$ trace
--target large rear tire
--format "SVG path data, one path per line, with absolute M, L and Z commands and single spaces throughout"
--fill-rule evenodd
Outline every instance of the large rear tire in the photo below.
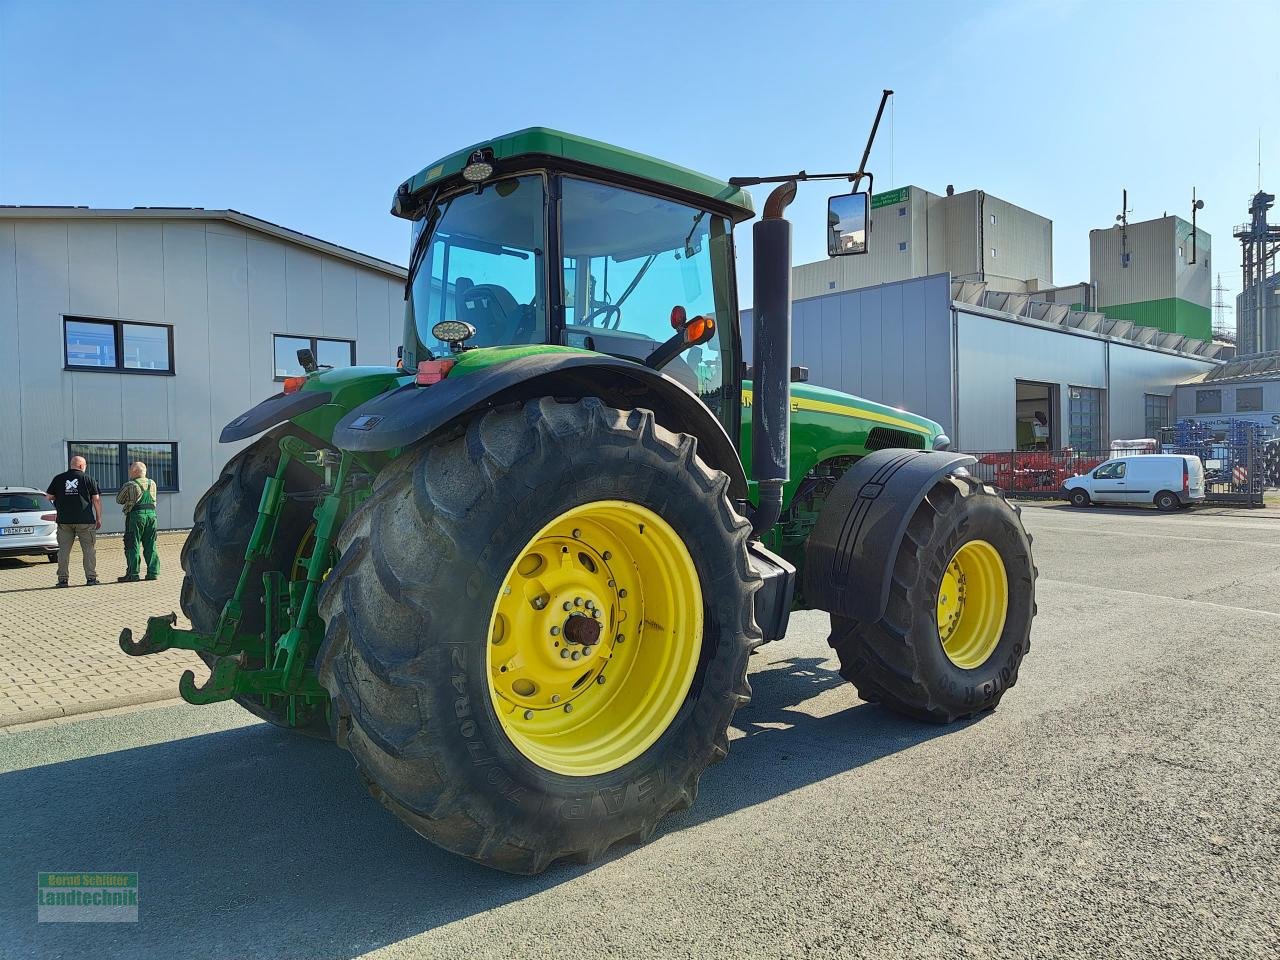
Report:
M 224 606 L 235 590 L 255 523 L 266 479 L 275 473 L 280 458 L 279 440 L 290 431 L 284 426 L 268 433 L 230 459 L 211 488 L 201 497 L 194 510 L 193 525 L 181 553 L 181 565 L 185 575 L 181 589 L 181 608 L 197 632 L 212 634 L 216 629 Z M 242 597 L 241 633 L 260 633 L 265 627 L 262 573 L 268 570 L 290 571 L 296 563 L 298 550 L 311 526 L 312 504 L 286 498 L 281 512 L 271 555 L 255 564 Z M 284 699 L 245 695 L 234 698 L 243 707 L 268 722 L 325 739 L 332 739 L 328 722 L 321 708 L 304 708 L 295 726 L 290 724 Z M 304 467 L 293 463 L 286 474 L 285 489 L 291 493 L 313 489 L 319 485 L 319 477 Z M 212 666 L 213 656 L 201 654 L 207 665 Z M 249 663 L 250 668 L 262 667 L 262 663 Z
M 692 804 L 703 769 L 727 751 L 727 730 L 734 710 L 750 698 L 745 667 L 760 638 L 752 613 L 758 583 L 746 550 L 750 526 L 727 499 L 728 479 L 698 459 L 695 438 L 664 430 L 646 410 L 618 411 L 590 398 L 569 404 L 545 399 L 486 413 L 461 434 L 408 451 L 378 476 L 372 497 L 352 516 L 339 535 L 340 558 L 326 583 L 319 607 L 328 628 L 318 667 L 335 711 L 339 742 L 350 748 L 373 795 L 415 830 L 446 849 L 505 871 L 535 874 L 562 857 L 590 861 L 621 840 L 646 840 L 664 814 Z
M 1022 526 L 1019 508 L 1008 503 L 995 489 L 969 477 L 948 476 L 934 486 L 911 518 L 894 565 L 888 606 L 882 619 L 871 624 L 833 615 L 830 642 L 840 660 L 840 674 L 855 685 L 862 698 L 916 719 L 943 724 L 994 708 L 1017 679 L 1019 667 L 1028 650 L 1030 628 L 1035 612 L 1035 568 L 1031 554 L 1031 538 Z

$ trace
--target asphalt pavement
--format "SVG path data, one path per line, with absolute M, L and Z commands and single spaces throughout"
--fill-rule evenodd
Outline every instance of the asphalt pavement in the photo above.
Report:
M 1241 957 L 1280 957 L 1280 523 L 1270 519 L 1044 506 L 1024 510 L 1040 569 L 1038 617 L 1020 682 L 993 714 L 947 729 L 906 721 L 859 701 L 828 660 L 823 615 L 798 613 L 786 640 L 760 649 L 751 671 L 755 700 L 738 714 L 730 756 L 707 773 L 695 807 L 666 821 L 649 845 L 616 850 L 594 866 L 558 866 L 534 879 L 497 874 L 438 850 L 406 829 L 363 792 L 349 756 L 333 747 L 271 728 L 232 707 L 165 707 L 0 731 L 0 957 L 401 957 Z M 140 885 L 140 923 L 36 924 L 35 874 L 51 870 L 137 871 Z

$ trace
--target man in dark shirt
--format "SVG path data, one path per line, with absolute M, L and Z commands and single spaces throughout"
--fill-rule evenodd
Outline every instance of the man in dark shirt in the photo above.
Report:
M 46 497 L 55 504 L 57 516 L 58 566 L 58 587 L 68 587 L 70 551 L 73 543 L 79 540 L 87 586 L 99 584 L 96 569 L 96 532 L 101 526 L 101 504 L 100 491 L 94 480 L 85 473 L 86 462 L 83 457 L 73 456 L 70 461 L 68 470 L 54 477 L 46 491 Z

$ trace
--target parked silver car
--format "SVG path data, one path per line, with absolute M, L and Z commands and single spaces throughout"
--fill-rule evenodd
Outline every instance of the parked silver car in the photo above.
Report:
M 50 562 L 57 562 L 57 523 L 53 505 L 47 500 L 43 492 L 34 488 L 15 486 L 0 486 L 0 557 L 23 556 L 46 556 Z

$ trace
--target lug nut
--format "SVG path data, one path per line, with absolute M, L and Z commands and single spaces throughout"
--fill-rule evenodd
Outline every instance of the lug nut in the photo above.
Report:
M 606 682 L 604 674 L 599 674 L 596 679 L 596 683 L 602 685 Z
M 615 636 L 615 643 L 620 644 L 624 642 L 624 635 L 620 633 Z
M 582 597 L 575 597 L 573 602 L 575 606 L 582 606 L 584 601 Z
M 526 709 L 523 715 L 525 720 L 530 720 L 534 717 L 534 712 L 530 709 Z
M 550 629 L 550 634 L 553 636 L 557 636 L 561 633 L 560 627 L 556 626 L 552 626 Z
M 575 661 L 579 660 L 581 655 L 579 652 L 575 651 L 571 653 L 571 660 Z
M 595 619 L 600 619 L 602 615 L 601 610 L 598 608 L 592 610 L 592 614 Z
M 560 656 L 562 659 L 570 657 L 570 651 L 566 648 L 561 648 L 560 652 Z
M 605 561 L 608 561 L 612 559 L 612 555 L 610 551 L 605 551 L 602 556 Z
M 554 693 L 551 698 L 551 703 L 557 703 L 561 700 L 560 695 Z
M 577 539 L 581 537 L 581 530 L 577 528 L 572 529 L 572 536 Z
M 547 598 L 543 596 L 540 596 L 533 599 L 532 604 L 535 609 L 541 610 L 545 608 L 547 604 Z
M 564 713 L 568 713 L 572 712 L 573 708 L 572 703 L 566 703 L 564 706 Z
M 563 611 L 568 611 L 572 609 L 572 603 L 566 600 L 562 605 Z
M 619 589 L 618 593 L 619 599 L 627 597 L 627 591 L 624 587 L 623 589 Z

